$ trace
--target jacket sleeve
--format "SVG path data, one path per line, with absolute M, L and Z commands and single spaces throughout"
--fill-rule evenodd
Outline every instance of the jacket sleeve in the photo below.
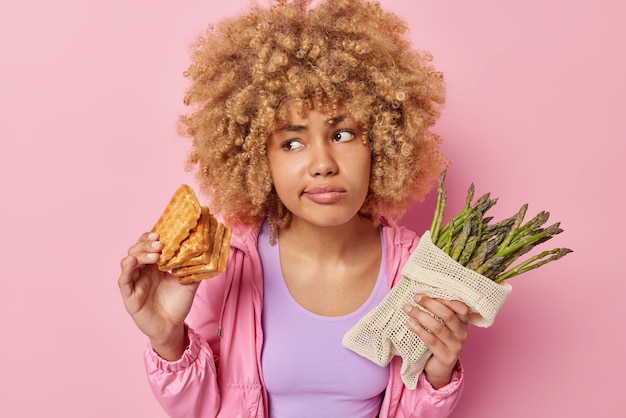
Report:
M 391 388 L 394 393 L 389 394 L 391 399 L 391 409 L 388 416 L 396 418 L 444 418 L 449 416 L 456 406 L 460 398 L 464 383 L 462 366 L 459 360 L 454 370 L 450 383 L 443 387 L 438 389 L 434 389 L 422 373 L 419 377 L 416 389 L 412 390 L 406 388 L 402 382 L 399 374 L 401 365 L 401 359 L 397 357 L 392 362 L 391 372 L 397 376 Z
M 449 416 L 459 401 L 464 384 L 462 362 L 458 361 L 449 384 L 437 390 L 433 388 L 422 373 L 419 377 L 415 390 L 408 389 L 401 380 L 402 357 L 395 356 L 390 363 L 390 381 L 386 391 L 381 412 L 381 418 L 391 417 L 396 418 L 444 418 Z M 395 286 L 402 276 L 401 269 L 413 250 L 418 246 L 419 239 L 414 232 L 402 227 L 384 229 L 388 234 L 385 241 L 393 245 L 387 249 L 389 254 L 395 255 L 389 258 L 387 269 Z
M 209 281 L 204 281 L 198 289 L 190 312 L 186 320 L 186 328 L 190 343 L 178 361 L 167 361 L 158 356 L 148 343 L 144 352 L 144 361 L 149 383 L 155 398 L 171 418 L 215 417 L 220 407 L 220 389 L 217 382 L 216 358 L 219 354 L 219 338 L 216 331 L 224 292 L 222 278 L 216 277 Z
M 171 418 L 216 417 L 220 403 L 220 393 L 217 385 L 216 370 L 211 349 L 205 341 L 191 329 L 188 329 L 189 345 L 179 360 L 172 362 L 160 358 L 148 344 L 145 350 L 144 359 L 149 382 L 152 391 L 160 405 Z

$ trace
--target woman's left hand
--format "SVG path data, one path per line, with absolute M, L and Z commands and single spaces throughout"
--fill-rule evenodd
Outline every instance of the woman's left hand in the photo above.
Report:
M 450 382 L 453 371 L 457 363 L 461 349 L 468 336 L 469 308 L 463 303 L 459 301 L 449 301 L 431 298 L 423 295 L 415 295 L 414 299 L 416 303 L 441 319 L 441 322 L 430 314 L 410 305 L 405 305 L 405 311 L 409 317 L 408 326 L 427 346 L 432 354 L 425 366 L 424 372 L 427 379 L 435 389 L 441 388 Z

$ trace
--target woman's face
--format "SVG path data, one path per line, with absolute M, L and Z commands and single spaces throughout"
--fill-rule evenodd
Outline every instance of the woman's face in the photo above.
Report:
M 274 131 L 269 140 L 267 150 L 271 177 L 278 196 L 287 209 L 292 213 L 292 224 L 301 221 L 320 226 L 337 226 L 348 222 L 357 215 L 363 204 L 368 193 L 371 165 L 371 150 L 362 142 L 362 132 L 358 123 L 347 114 L 342 114 L 330 117 L 319 110 L 311 110 L 302 117 L 292 110 L 288 120 Z

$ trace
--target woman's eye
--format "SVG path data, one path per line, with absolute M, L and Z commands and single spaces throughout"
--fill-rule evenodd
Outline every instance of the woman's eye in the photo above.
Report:
M 337 142 L 345 142 L 350 141 L 355 138 L 355 136 L 354 132 L 343 130 L 345 131 L 339 131 L 334 134 L 333 140 Z
M 299 141 L 295 140 L 288 140 L 284 142 L 283 142 L 281 146 L 282 149 L 287 150 L 293 150 L 301 147 L 302 145 Z

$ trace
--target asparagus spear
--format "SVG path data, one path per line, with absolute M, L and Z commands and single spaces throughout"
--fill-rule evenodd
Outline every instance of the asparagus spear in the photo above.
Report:
M 573 251 L 567 248 L 556 248 L 556 249 L 545 251 L 530 258 L 495 278 L 494 281 L 499 283 L 509 278 L 539 267 L 547 263 L 558 259 Z
M 549 212 L 541 211 L 530 220 L 524 223 L 524 218 L 528 209 L 528 204 L 523 204 L 513 216 L 492 224 L 493 217 L 484 214 L 497 203 L 497 199 L 492 199 L 488 192 L 472 202 L 476 188 L 472 182 L 468 190 L 464 208 L 442 227 L 441 225 L 446 204 L 447 194 L 443 186 L 446 174 L 444 170 L 439 177 L 437 203 L 430 230 L 433 243 L 462 265 L 498 282 L 531 270 L 561 258 L 573 250 L 566 248 L 558 248 L 535 255 L 511 268 L 509 268 L 515 261 L 538 245 L 543 243 L 563 231 L 559 222 L 542 229 L 549 217 Z
M 444 171 L 439 175 L 438 186 L 438 196 L 436 205 L 435 212 L 430 230 L 431 234 L 431 238 L 435 243 L 438 238 L 441 224 L 446 202 L 446 192 L 443 187 L 443 183 L 445 178 L 446 171 Z

